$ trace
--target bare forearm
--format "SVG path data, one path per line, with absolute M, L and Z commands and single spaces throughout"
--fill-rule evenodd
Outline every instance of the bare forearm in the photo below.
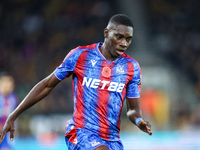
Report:
M 46 89 L 45 88 L 44 86 L 40 86 L 41 83 L 38 83 L 29 93 L 18 106 L 14 111 L 13 110 L 12 116 L 14 120 L 23 112 L 29 108 L 42 99 L 47 95 L 49 94 L 47 93 L 51 92 Z
M 132 110 L 127 111 L 127 115 L 128 117 L 131 121 L 131 122 L 135 124 L 135 120 L 138 118 L 142 118 L 142 113 L 140 108 L 138 107 Z
M 56 81 L 54 75 L 51 74 L 51 75 L 40 82 L 33 87 L 33 88 L 23 100 L 16 109 L 12 112 L 10 116 L 11 116 L 14 121 L 22 112 L 23 112 L 41 100 L 48 95 L 51 91 L 59 82 L 56 78 Z
M 139 98 L 134 98 L 136 99 L 132 98 L 134 99 L 129 98 L 128 97 L 126 101 L 127 107 L 127 114 L 128 118 L 132 121 L 131 122 L 135 124 L 135 120 L 138 118 L 142 118 L 142 114 L 139 104 Z

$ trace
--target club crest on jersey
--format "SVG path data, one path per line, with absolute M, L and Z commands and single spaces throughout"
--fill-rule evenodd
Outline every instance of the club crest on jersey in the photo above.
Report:
M 104 67 L 102 71 L 102 75 L 105 77 L 110 77 L 111 73 L 111 69 L 108 67 Z
M 124 74 L 123 66 L 118 64 L 117 67 L 117 71 L 115 71 L 121 74 Z

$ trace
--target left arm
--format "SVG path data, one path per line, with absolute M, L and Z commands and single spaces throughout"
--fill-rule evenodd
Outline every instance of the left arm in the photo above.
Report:
M 127 115 L 131 122 L 135 124 L 141 129 L 139 130 L 141 130 L 149 134 L 150 135 L 152 135 L 151 126 L 149 122 L 147 121 L 141 120 L 136 124 L 136 120 L 138 118 L 142 118 L 142 115 L 141 110 L 139 104 L 139 98 L 126 98 L 127 114 Z

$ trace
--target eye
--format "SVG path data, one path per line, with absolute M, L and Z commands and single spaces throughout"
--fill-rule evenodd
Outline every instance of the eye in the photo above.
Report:
M 121 35 L 116 35 L 116 37 L 119 41 L 122 37 Z
M 126 40 L 127 42 L 131 42 L 131 38 L 127 38 Z

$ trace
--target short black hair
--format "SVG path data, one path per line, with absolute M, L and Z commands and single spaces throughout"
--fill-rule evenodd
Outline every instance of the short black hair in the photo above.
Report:
M 117 14 L 113 16 L 112 16 L 109 21 L 110 22 L 122 25 L 130 26 L 130 27 L 134 28 L 134 26 L 131 20 L 127 15 L 123 14 Z

